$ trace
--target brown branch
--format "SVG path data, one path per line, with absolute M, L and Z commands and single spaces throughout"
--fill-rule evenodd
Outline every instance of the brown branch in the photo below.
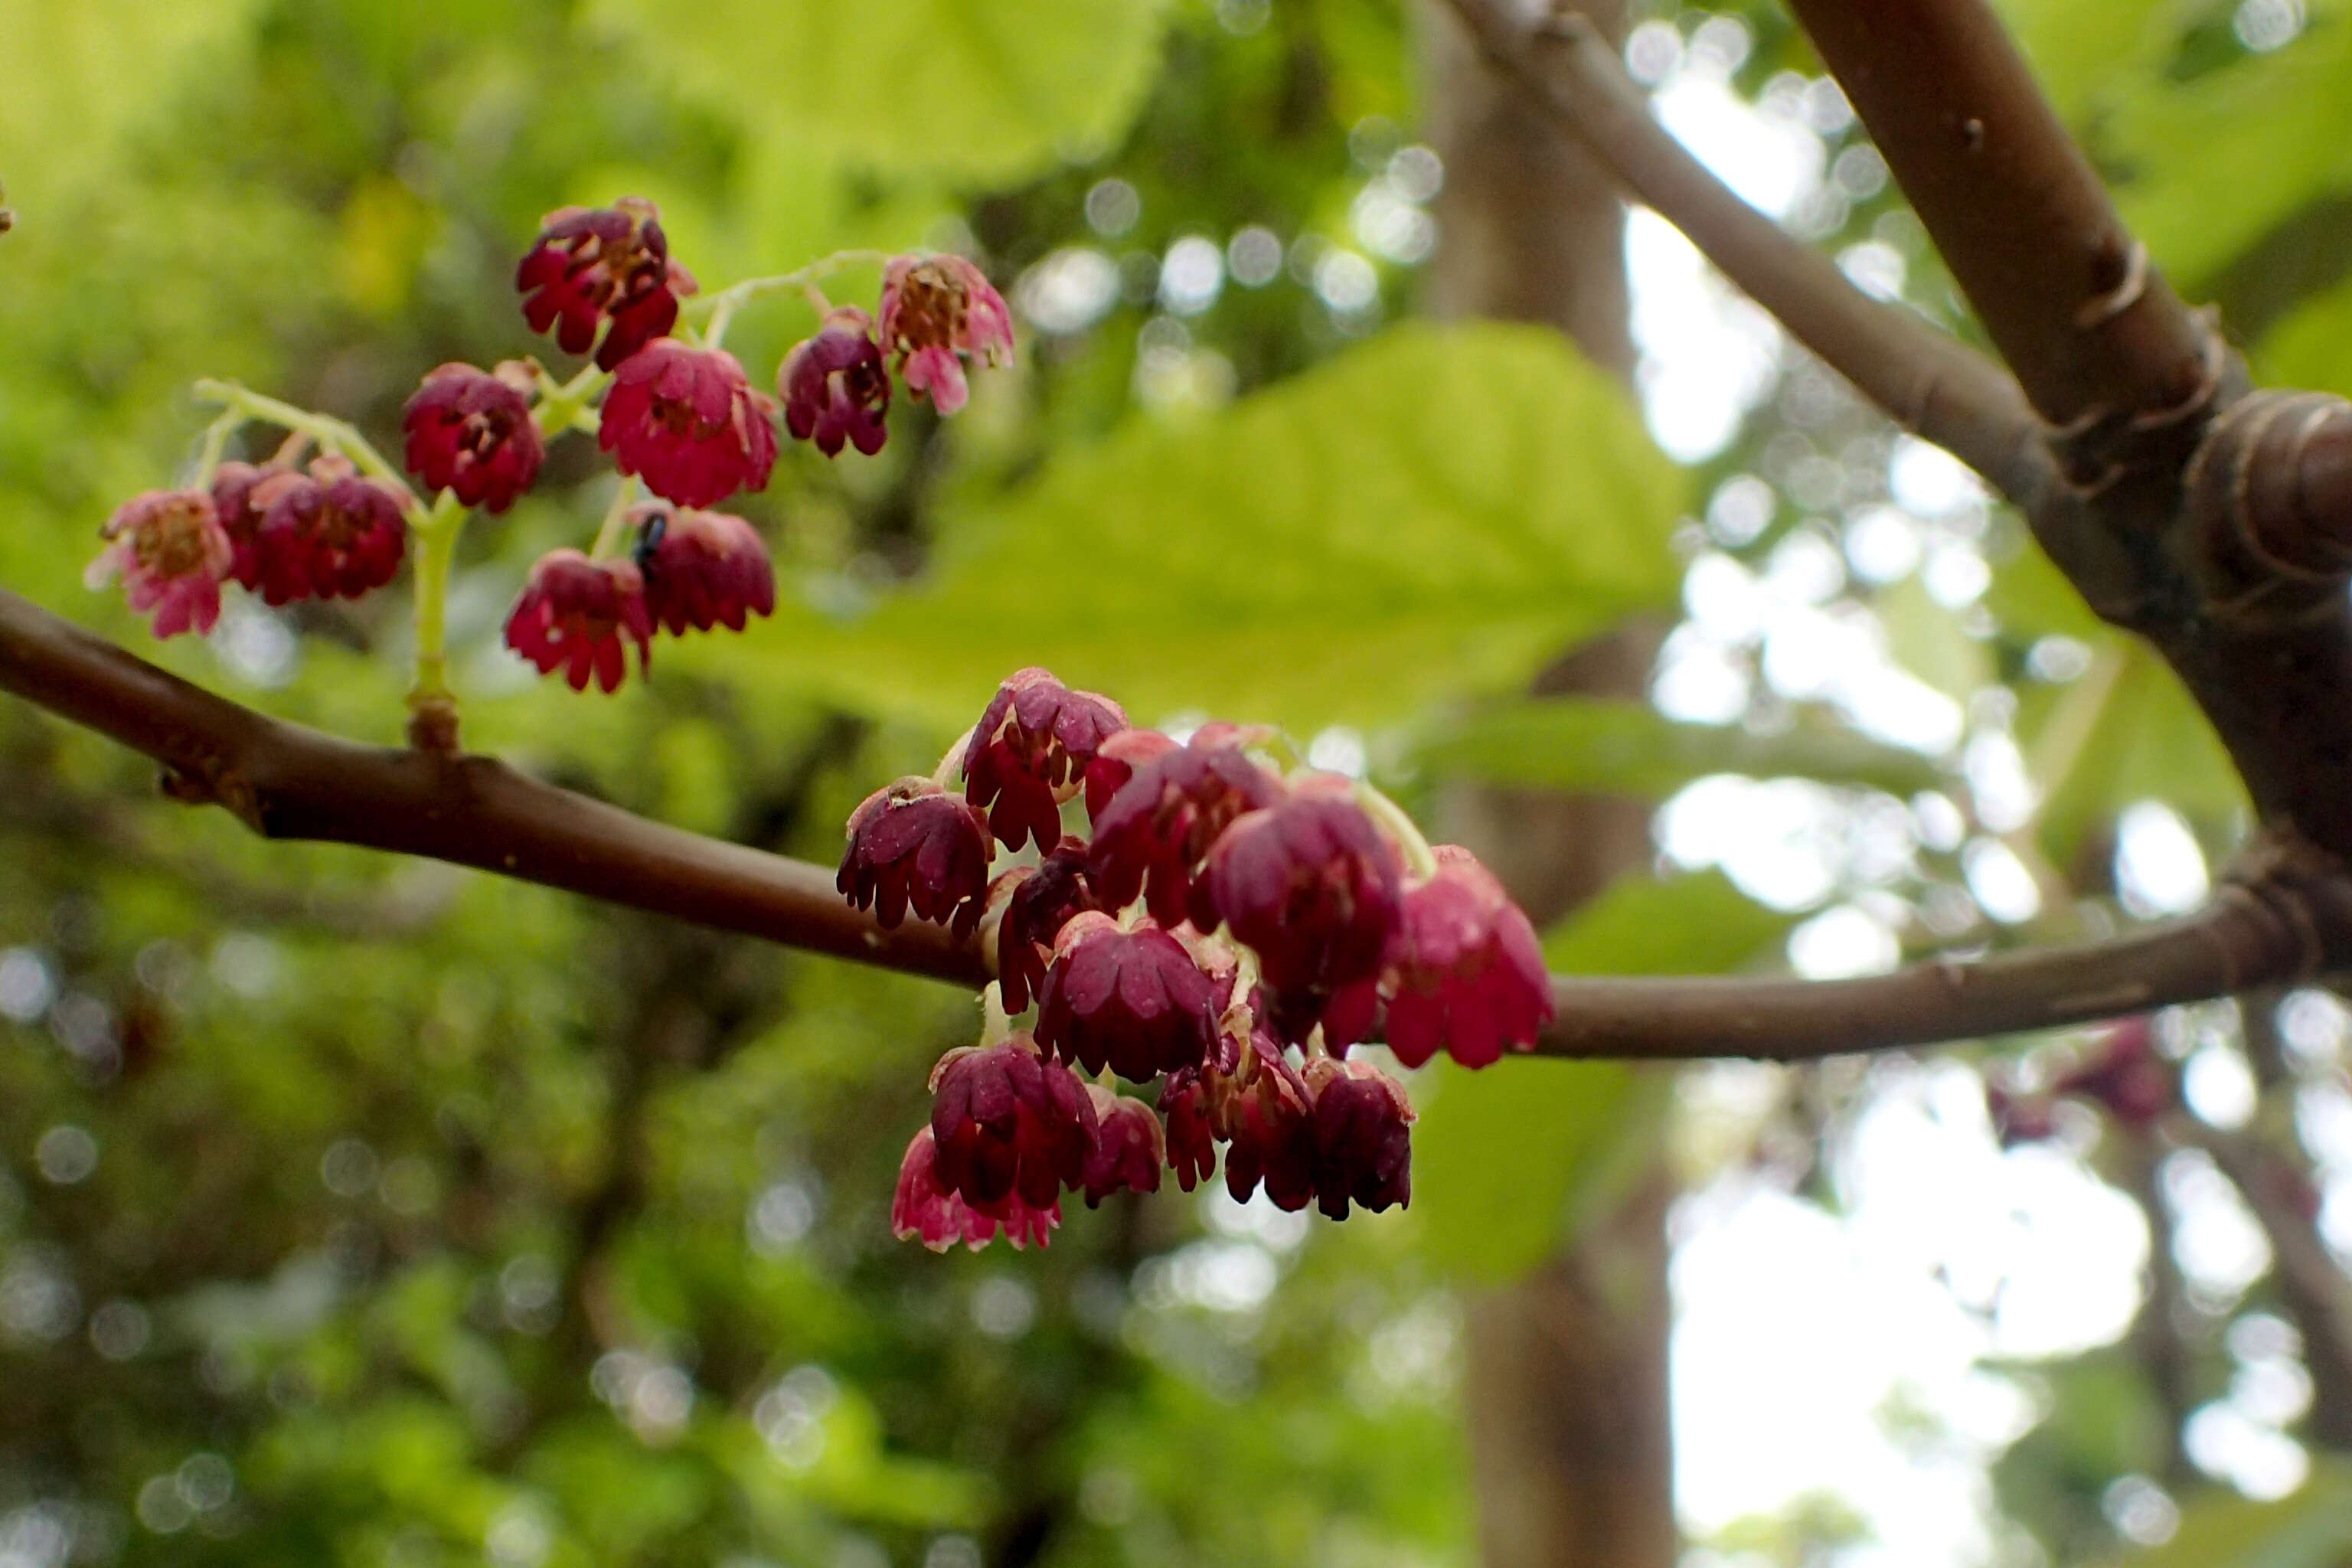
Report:
M 2050 489 L 2054 469 L 2036 420 L 2015 382 L 1999 366 L 1909 312 L 1861 293 L 1827 258 L 1788 235 L 1721 183 L 1652 118 L 1643 94 L 1626 76 L 1615 49 L 1580 16 L 1559 16 L 1530 30 L 1496 0 L 1450 0 L 1454 9 L 1492 62 L 1523 85 L 1637 197 L 1684 232 L 1711 262 L 1780 321 L 1797 339 L 1906 428 L 1948 449 L 2022 506 L 2032 507 Z
M 1791 7 L 1862 120 L 2000 351 L 2044 418 L 2063 427 L 2098 415 L 2143 413 L 2184 406 L 2207 386 L 2210 335 L 2150 266 L 2144 247 L 2126 232 L 2096 174 L 2064 130 L 1985 0 L 1790 0 Z
M 530 779 L 493 760 L 369 748 L 264 716 L 194 686 L 0 589 L 0 689 L 107 735 L 163 764 L 166 793 L 188 804 L 221 804 L 266 837 L 335 842 L 447 861 L 738 933 L 977 988 L 990 977 L 982 950 L 921 923 L 885 931 L 838 897 L 827 868 L 704 837 Z M 1554 977 L 1559 1017 L 1538 1043 L 1541 1055 L 1664 1059 L 1737 1056 L 1793 1060 L 2073 1024 L 2294 980 L 2352 961 L 2352 891 L 2325 865 L 2278 847 L 2203 913 L 2107 942 L 1963 962 L 1940 961 L 1859 980 Z

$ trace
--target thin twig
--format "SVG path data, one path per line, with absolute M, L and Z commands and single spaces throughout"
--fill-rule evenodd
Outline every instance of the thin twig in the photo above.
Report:
M 840 899 L 828 868 L 704 837 L 530 779 L 493 760 L 371 748 L 267 717 L 189 684 L 16 595 L 0 589 L 0 689 L 121 742 L 163 763 L 167 794 L 191 804 L 220 804 L 266 837 L 337 842 L 447 861 L 723 930 L 977 988 L 991 977 L 982 948 L 917 922 L 887 932 Z M 2106 942 L 2003 955 L 1975 963 L 1937 962 L 1854 980 L 1554 977 L 1559 1016 L 1538 1047 L 1550 1056 L 1666 1059 L 1738 1056 L 1795 1060 L 2072 1024 L 2284 982 L 2340 963 L 2352 894 L 2328 882 L 2318 895 L 2261 873 L 2198 915 Z
M 1679 228 L 1720 270 L 1779 320 L 1796 338 L 1907 430 L 1947 448 L 2021 506 L 2032 507 L 2048 490 L 2055 471 L 2035 419 L 2018 386 L 2000 367 L 1904 310 L 1864 295 L 1827 258 L 1792 237 L 1732 192 L 1658 124 L 1609 42 L 1579 16 L 1560 16 L 1531 31 L 1493 0 L 1450 0 L 1454 9 L 1490 60 L 1522 84 L 1637 197 Z

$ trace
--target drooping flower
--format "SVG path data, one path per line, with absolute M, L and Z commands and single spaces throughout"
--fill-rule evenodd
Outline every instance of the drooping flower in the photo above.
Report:
M 2174 1076 L 2158 1055 L 2150 1024 L 2144 1016 L 2121 1020 L 2096 1043 L 2086 1058 L 2052 1084 L 2053 1094 L 2091 1100 L 2127 1127 L 2145 1128 L 2156 1122 L 2178 1098 Z
M 162 639 L 190 630 L 203 636 L 211 630 L 220 613 L 220 584 L 230 570 L 235 552 L 211 497 L 202 490 L 148 490 L 120 507 L 100 531 L 106 546 L 85 572 L 85 584 L 97 590 L 121 576 L 130 609 L 151 616 L 152 634 Z
M 1257 1054 L 1245 1067 L 1227 1102 L 1229 1145 L 1225 1160 L 1227 1191 L 1236 1202 L 1246 1202 L 1262 1184 L 1271 1202 L 1286 1212 L 1300 1210 L 1315 1196 L 1316 1144 L 1312 1097 L 1298 1071 L 1278 1054 Z
M 1055 1203 L 1062 1188 L 1079 1189 L 1099 1139 L 1096 1107 L 1080 1080 L 1061 1063 L 1040 1054 L 1026 1035 L 1016 1035 L 998 1046 L 951 1049 L 934 1068 L 930 1082 L 935 1098 L 930 1120 L 940 1183 L 980 1212 L 996 1214 L 1010 1197 L 1039 1209 Z
M 1011 314 L 1002 297 L 975 265 L 957 255 L 908 256 L 896 258 L 886 266 L 879 323 L 882 348 L 893 354 L 911 396 L 929 396 L 942 416 L 953 416 L 968 399 L 968 386 L 961 356 L 969 356 L 992 366 L 1010 357 L 1013 345 Z
M 910 908 L 919 919 L 948 925 L 959 938 L 969 935 L 981 919 L 987 886 L 987 867 L 994 849 L 982 817 L 960 798 L 946 793 L 929 778 L 908 775 L 869 796 L 848 819 L 846 847 L 835 884 L 856 908 L 875 910 L 877 921 L 886 929 L 898 926 Z
M 654 621 L 677 636 L 691 627 L 705 630 L 722 625 L 734 631 L 743 630 L 749 616 L 772 615 L 775 602 L 775 574 L 766 546 L 751 523 L 733 514 L 673 508 L 661 502 L 634 508 L 631 521 L 639 532 L 634 557 L 643 574 L 647 608 Z
M 1097 821 L 1117 792 L 1129 781 L 1138 767 L 1160 758 L 1177 748 L 1178 742 L 1160 731 L 1131 728 L 1107 737 L 1083 772 L 1083 795 L 1090 822 Z
M 787 429 L 797 439 L 811 440 L 826 457 L 837 456 L 847 443 L 869 457 L 881 449 L 887 435 L 884 420 L 893 388 L 869 315 L 856 307 L 842 307 L 829 313 L 814 336 L 794 346 L 780 368 L 778 382 Z
M 267 506 L 254 532 L 253 568 L 262 597 L 274 606 L 309 598 L 359 597 L 391 582 L 404 557 L 407 531 L 404 494 L 389 483 L 360 475 L 347 458 L 327 454 L 311 459 L 305 473 L 261 480 L 249 494 L 248 503 L 267 498 Z
M 1367 1062 L 1323 1057 L 1308 1062 L 1302 1076 L 1313 1103 L 1313 1184 L 1322 1213 L 1333 1219 L 1345 1219 L 1350 1201 L 1372 1212 L 1410 1204 L 1410 1126 L 1416 1116 L 1400 1084 Z
M 257 591 L 260 584 L 257 537 L 261 521 L 278 491 L 300 478 L 290 468 L 278 462 L 261 467 L 232 459 L 222 463 L 215 471 L 211 494 L 217 517 L 231 543 L 233 554 L 228 575 L 247 588 Z
M 1076 915 L 1061 930 L 1038 996 L 1037 1037 L 1062 1057 L 1097 1073 L 1105 1068 L 1132 1081 L 1145 1081 L 1161 1072 L 1202 1065 L 1215 1043 L 1222 1000 L 1188 950 L 1170 933 L 1147 921 L 1127 930 L 1107 914 L 1090 912 Z
M 1108 1194 L 1124 1190 L 1148 1194 L 1159 1190 L 1165 1143 L 1160 1117 L 1145 1102 L 1092 1084 L 1086 1086 L 1097 1117 L 1098 1134 L 1096 1148 L 1084 1171 L 1083 1188 L 1088 1207 L 1097 1207 Z
M 544 457 L 544 446 L 524 394 L 507 376 L 520 368 L 504 366 L 495 374 L 464 363 L 445 363 L 428 374 L 404 408 L 405 465 L 429 489 L 451 491 L 467 507 L 483 507 L 495 515 L 507 510 L 533 484 Z
M 2051 1139 L 2057 1135 L 2058 1126 L 2052 1100 L 2045 1094 L 2023 1092 L 1989 1076 L 1984 1088 L 1988 1114 L 1997 1140 L 2004 1150 Z
M 1003 683 L 968 741 L 962 762 L 968 800 L 989 812 L 992 829 L 1008 849 L 1017 850 L 1033 839 L 1041 848 L 1061 839 L 1059 804 L 1081 788 L 1081 775 L 1105 741 L 1128 728 L 1121 706 L 1096 693 L 1070 689 L 1045 669 L 1033 667 L 1018 671 Z
M 525 296 L 524 315 L 533 331 L 543 332 L 555 325 L 559 343 L 567 353 L 585 353 L 594 342 L 600 324 L 612 323 L 594 356 L 598 367 L 613 371 L 650 342 L 669 332 L 677 321 L 679 299 L 695 291 L 694 279 L 672 258 L 653 203 L 625 197 L 608 208 L 563 207 L 549 215 L 535 243 L 518 268 L 517 287 Z
M 1395 850 L 1352 796 L 1352 784 L 1331 774 L 1294 782 L 1288 798 L 1239 818 L 1215 843 L 1192 894 L 1192 920 L 1205 931 L 1221 921 L 1256 952 L 1279 1026 L 1293 1039 L 1320 1020 L 1336 997 L 1360 1019 L 1367 984 L 1378 975 L 1396 919 L 1401 878 Z
M 1144 893 L 1154 920 L 1170 928 L 1186 919 L 1194 872 L 1223 831 L 1246 812 L 1272 805 L 1282 795 L 1280 783 L 1246 755 L 1240 744 L 1222 734 L 1202 733 L 1187 743 L 1136 763 L 1132 775 L 1094 816 L 1091 867 L 1107 908 L 1121 908 Z
M 1386 1043 L 1403 1065 L 1418 1068 L 1443 1047 L 1465 1067 L 1480 1068 L 1498 1060 L 1506 1049 L 1528 1050 L 1554 1011 L 1548 973 L 1532 924 L 1495 878 L 1466 848 L 1439 845 L 1435 873 L 1404 888 L 1385 965 L 1384 989 L 1389 993 Z
M 777 455 L 773 401 L 751 387 L 738 361 L 725 351 L 699 349 L 667 338 L 656 340 L 621 364 L 603 406 L 598 440 L 624 474 L 636 475 L 657 495 L 683 508 L 710 508 L 741 489 L 757 490 L 766 486 Z
M 626 670 L 625 641 L 637 645 L 641 669 L 648 658 L 652 627 L 640 572 L 633 563 L 620 559 L 593 560 L 575 550 L 559 548 L 536 562 L 505 627 L 505 643 L 545 674 L 563 666 L 568 683 L 576 690 L 584 690 L 592 679 L 608 694 L 619 688 Z
M 1028 1205 L 1015 1194 L 1000 1205 L 1003 1218 L 976 1211 L 938 1178 L 933 1129 L 927 1123 L 919 1130 L 903 1157 L 892 1209 L 893 1234 L 900 1240 L 916 1239 L 934 1252 L 945 1252 L 960 1241 L 974 1252 L 985 1247 L 1002 1231 L 1016 1250 L 1030 1245 L 1045 1247 L 1062 1219 L 1058 1201 L 1037 1208 Z
M 1215 1121 L 1211 1102 L 1213 1088 L 1205 1072 L 1181 1068 L 1167 1077 L 1159 1106 L 1165 1121 L 1166 1156 L 1181 1189 L 1189 1193 L 1215 1171 Z
M 1025 1011 L 1045 976 L 1055 937 L 1075 915 L 1100 908 L 1087 870 L 1087 846 L 1083 840 L 1068 836 L 1034 867 L 1005 874 L 1011 881 L 998 931 L 998 976 L 1005 1008 L 1013 1015 Z

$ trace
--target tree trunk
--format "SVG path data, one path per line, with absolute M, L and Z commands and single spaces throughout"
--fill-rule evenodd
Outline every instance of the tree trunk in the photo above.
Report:
M 1559 1256 L 1518 1284 L 1468 1301 L 1465 1412 L 1487 1568 L 1671 1568 L 1676 1559 L 1667 1378 L 1669 1310 L 1664 1218 L 1673 1188 L 1660 1169 Z M 1588 357 L 1626 375 L 1633 363 L 1622 256 L 1623 210 L 1611 180 L 1545 116 L 1478 59 L 1449 13 L 1423 7 L 1430 137 L 1446 176 L 1436 207 L 1442 243 L 1427 279 L 1426 307 L 1439 318 L 1485 317 L 1549 323 L 1569 335 Z M 1449 833 L 1486 858 L 1539 922 L 1557 919 L 1647 854 L 1647 809 L 1639 802 L 1466 789 L 1446 803 Z M 1656 629 L 1638 627 L 1575 650 L 1542 675 L 1540 691 L 1638 696 L 1657 647 Z M 1613 37 L 1623 26 L 1621 0 L 1598 0 L 1583 9 Z

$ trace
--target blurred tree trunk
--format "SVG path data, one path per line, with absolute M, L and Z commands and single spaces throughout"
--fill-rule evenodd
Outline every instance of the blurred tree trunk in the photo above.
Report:
M 1672 1187 L 1660 1168 L 1561 1255 L 1518 1284 L 1467 1303 L 1466 1418 L 1487 1568 L 1670 1568 L 1676 1559 L 1667 1376 L 1669 1311 L 1664 1216 Z M 1622 252 L 1623 207 L 1606 174 L 1478 58 L 1443 5 L 1423 5 L 1429 136 L 1446 171 L 1436 209 L 1442 242 L 1427 279 L 1427 308 L 1440 318 L 1486 317 L 1551 324 L 1569 335 L 1591 359 L 1628 375 L 1633 363 Z M 1447 803 L 1448 831 L 1491 864 L 1541 925 L 1570 910 L 1648 854 L 1647 811 L 1640 802 L 1467 790 Z M 1537 681 L 1540 691 L 1639 696 L 1657 647 L 1656 628 L 1632 628 L 1569 653 Z M 1623 27 L 1622 0 L 1598 0 L 1581 8 L 1614 37 Z

